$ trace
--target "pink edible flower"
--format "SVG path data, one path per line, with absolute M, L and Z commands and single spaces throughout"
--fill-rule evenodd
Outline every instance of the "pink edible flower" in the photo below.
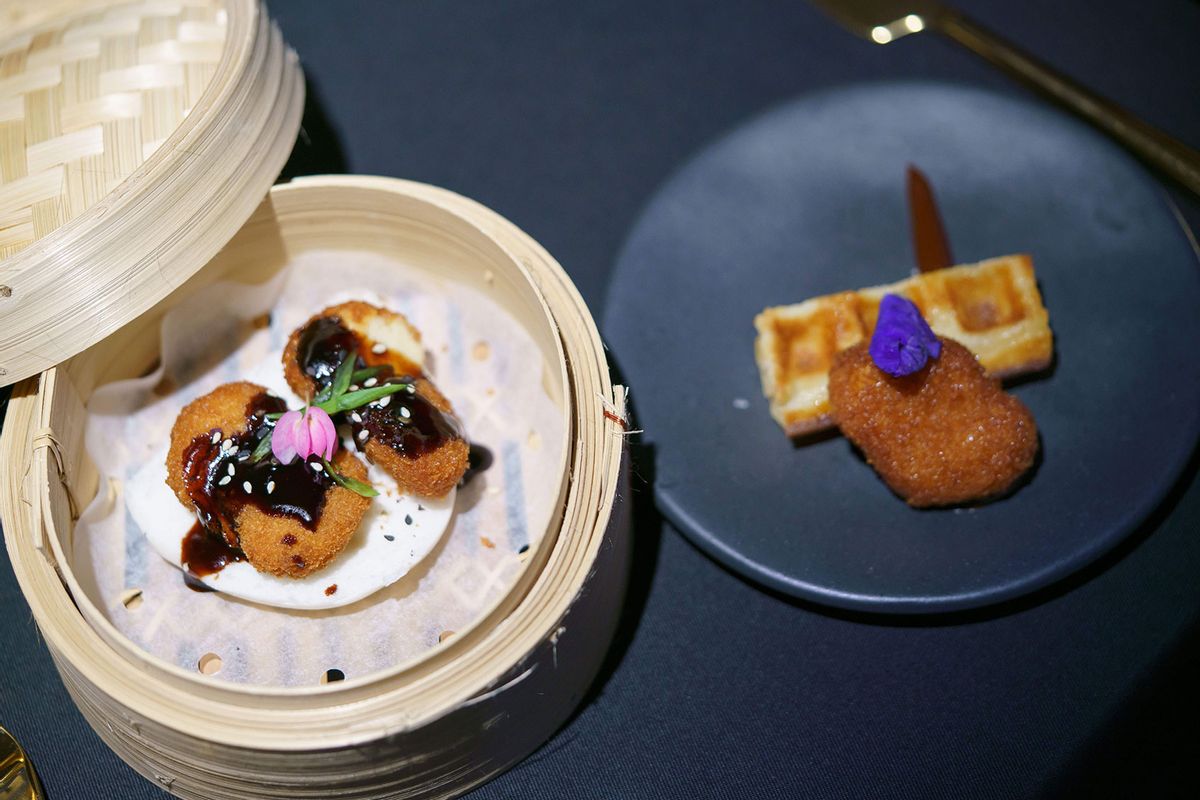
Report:
M 331 459 L 337 444 L 337 435 L 335 426 L 328 413 L 318 407 L 308 407 L 303 413 L 296 411 L 288 411 L 278 420 L 272 434 L 271 447 L 274 456 L 283 464 L 289 464 L 297 455 L 303 460 L 316 453 L 326 460 Z

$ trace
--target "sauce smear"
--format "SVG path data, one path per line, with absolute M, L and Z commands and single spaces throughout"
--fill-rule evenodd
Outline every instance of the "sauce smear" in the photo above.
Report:
M 464 438 L 457 419 L 451 414 L 444 413 L 422 394 L 414 390 L 401 391 L 351 412 L 343 412 L 335 416 L 335 422 L 350 424 L 357 448 L 361 451 L 368 439 L 373 439 L 405 457 L 414 459 L 438 449 L 444 442 Z M 378 367 L 381 371 L 374 377 L 378 385 L 402 383 L 415 384 L 426 377 L 420 368 L 391 351 L 376 355 L 368 342 L 345 326 L 337 316 L 327 316 L 311 321 L 300 333 L 298 349 L 299 366 L 321 389 L 329 384 L 337 368 L 352 352 L 356 353 L 355 368 Z M 398 374 L 393 366 L 399 358 L 404 374 Z
M 315 530 L 325 503 L 328 488 L 333 485 L 332 479 L 322 471 L 314 470 L 309 462 L 297 460 L 282 466 L 269 455 L 256 462 L 249 458 L 262 437 L 268 435 L 273 428 L 266 415 L 287 410 L 284 401 L 263 392 L 254 398 L 246 408 L 247 430 L 235 436 L 224 438 L 215 430 L 195 438 L 184 454 L 183 470 L 186 488 L 197 514 L 198 522 L 182 540 L 181 560 L 193 576 L 200 577 L 218 572 L 228 564 L 245 560 L 237 535 L 237 520 L 242 509 L 250 504 L 266 515 L 292 517 L 309 530 Z

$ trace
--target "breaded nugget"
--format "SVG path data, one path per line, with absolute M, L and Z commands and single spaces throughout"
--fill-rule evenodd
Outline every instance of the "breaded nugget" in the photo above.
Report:
M 393 402 L 387 408 L 369 408 L 365 417 L 367 428 L 376 434 L 368 437 L 363 445 L 367 458 L 387 471 L 405 492 L 422 496 L 435 497 L 445 495 L 460 481 L 468 466 L 469 444 L 461 435 L 443 436 L 435 446 L 419 454 L 406 454 L 401 447 L 394 447 L 377 434 L 376 417 L 387 415 L 393 420 L 410 397 L 403 392 L 393 395 Z M 453 420 L 453 411 L 448 401 L 427 379 L 416 380 L 416 395 Z
M 897 379 L 884 373 L 873 363 L 865 341 L 837 354 L 829 379 L 829 391 L 835 417 L 844 434 L 858 447 L 890 488 L 914 507 L 951 505 L 982 499 L 1005 492 L 1033 463 L 1039 446 L 1034 417 L 1019 399 L 1002 391 L 998 380 L 988 377 L 973 355 L 959 343 L 943 338 L 941 355 L 918 372 Z
M 314 530 L 310 530 L 293 517 L 266 513 L 252 504 L 245 505 L 238 514 L 236 524 L 240 545 L 248 560 L 259 571 L 282 576 L 303 577 L 324 567 L 343 550 L 357 529 L 370 504 L 370 499 L 337 485 L 331 485 L 326 491 L 325 501 Z M 349 451 L 340 448 L 331 462 L 340 474 L 363 482 L 367 482 L 367 470 L 364 464 Z
M 424 375 L 421 366 L 423 354 L 419 332 L 401 314 L 356 300 L 326 308 L 291 334 L 283 356 L 285 376 L 293 391 L 310 399 L 331 377 L 337 365 L 353 350 L 364 366 L 386 366 L 395 378 L 414 377 L 417 397 L 410 402 L 411 417 L 398 417 L 408 395 L 401 391 L 383 402 L 359 409 L 356 415 L 349 416 L 357 445 L 371 462 L 383 467 L 405 492 L 425 496 L 443 496 L 457 484 L 468 467 L 469 444 L 465 440 L 450 403 Z M 436 409 L 438 419 L 426 419 L 417 410 L 424 402 Z M 388 379 L 386 374 L 378 377 L 381 383 Z
M 283 576 L 301 577 L 322 568 L 340 552 L 353 535 L 369 505 L 369 499 L 335 484 L 325 473 L 297 460 L 281 466 L 270 457 L 256 463 L 248 457 L 257 440 L 251 430 L 252 414 L 285 410 L 282 399 L 268 397 L 266 388 L 249 382 L 225 384 L 183 408 L 173 427 L 167 461 L 167 483 L 186 507 L 196 510 L 204 527 L 243 552 L 257 570 Z M 340 474 L 366 481 L 366 466 L 349 451 L 339 450 L 331 461 Z M 215 463 L 219 472 L 211 473 Z
M 290 335 L 282 357 L 285 377 L 289 385 L 299 396 L 308 400 L 318 391 L 318 379 L 329 377 L 350 350 L 354 350 L 364 366 L 390 366 L 397 376 L 421 374 L 424 354 L 419 331 L 401 314 L 360 301 L 351 301 L 326 308 L 312 317 Z M 330 327 L 322 330 L 312 326 L 324 320 L 336 320 L 350 335 L 341 335 Z M 324 353 L 313 353 L 315 339 L 324 340 Z M 302 358 L 312 360 L 307 371 L 302 364 Z
M 755 358 L 771 414 L 791 438 L 831 428 L 835 424 L 828 392 L 828 371 L 837 352 L 871 338 L 881 298 L 892 293 L 911 299 L 936 334 L 956 340 L 973 352 L 988 373 L 999 378 L 1041 370 L 1050 363 L 1053 353 L 1053 336 L 1030 256 L 1012 255 L 915 275 L 895 283 L 815 297 L 796 304 L 766 308 L 756 318 Z
M 167 483 L 185 507 L 191 509 L 195 506 L 189 494 L 185 477 L 184 455 L 195 440 L 202 435 L 210 437 L 216 432 L 220 432 L 222 440 L 244 434 L 250 425 L 247 410 L 253 400 L 267 391 L 265 387 L 249 382 L 236 382 L 221 385 L 209 393 L 194 400 L 182 409 L 172 428 L 166 463 Z M 237 546 L 236 533 L 227 530 L 223 533 L 230 545 Z

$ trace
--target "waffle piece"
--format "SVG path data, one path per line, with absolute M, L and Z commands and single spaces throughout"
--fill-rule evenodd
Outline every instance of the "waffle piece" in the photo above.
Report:
M 828 390 L 829 371 L 837 353 L 871 337 L 881 297 L 889 293 L 903 295 L 915 303 L 936 334 L 962 343 L 978 360 L 989 376 L 1000 378 L 1037 371 L 1049 365 L 1053 350 L 1053 339 L 1029 255 L 1012 255 L 920 274 L 896 283 L 818 297 L 793 305 L 767 308 L 756 317 L 756 359 L 772 415 L 789 436 L 801 436 L 834 426 Z

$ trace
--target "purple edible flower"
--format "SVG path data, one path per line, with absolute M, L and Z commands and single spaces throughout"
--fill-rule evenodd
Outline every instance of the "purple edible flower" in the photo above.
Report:
M 886 294 L 880 303 L 876 325 L 869 347 L 869 352 L 876 366 L 893 377 L 899 377 L 915 373 L 925 366 L 929 358 L 940 357 L 941 343 L 921 315 L 916 305 L 906 298 L 892 294 Z

